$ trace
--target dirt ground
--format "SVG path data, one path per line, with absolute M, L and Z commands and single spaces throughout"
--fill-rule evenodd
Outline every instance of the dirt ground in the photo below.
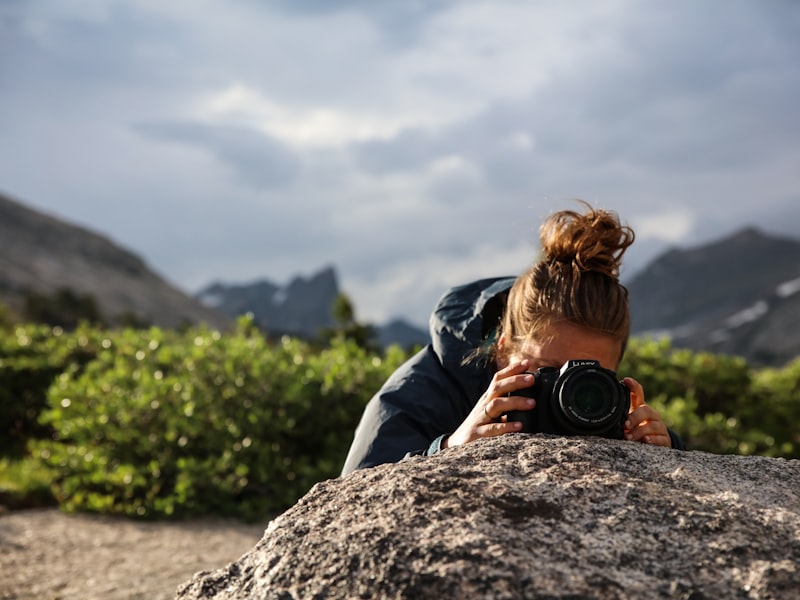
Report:
M 55 509 L 38 509 L 0 513 L 0 600 L 174 599 L 177 587 L 199 571 L 219 568 L 237 559 L 255 545 L 268 523 L 251 524 L 217 519 L 205 519 L 182 522 L 138 522 L 124 519 L 84 515 L 66 515 Z

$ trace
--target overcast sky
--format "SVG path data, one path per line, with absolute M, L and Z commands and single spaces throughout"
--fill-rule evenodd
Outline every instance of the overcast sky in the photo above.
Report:
M 537 257 L 539 222 L 552 211 L 575 207 L 574 197 L 615 211 L 638 232 L 622 277 L 629 277 L 669 246 L 687 247 L 715 240 L 747 225 L 800 238 L 800 3 L 795 0 L 587 0 L 583 1 L 461 0 L 240 0 L 0 0 L 0 192 L 111 237 L 182 289 L 192 293 L 211 282 L 244 283 L 264 278 L 279 284 L 333 264 L 361 319 L 379 323 L 398 315 L 425 326 L 431 306 L 447 287 L 479 277 L 519 273 Z

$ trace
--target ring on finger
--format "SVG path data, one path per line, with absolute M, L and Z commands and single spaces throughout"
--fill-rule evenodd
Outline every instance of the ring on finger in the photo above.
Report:
M 493 421 L 494 419 L 488 412 L 488 404 L 485 404 L 484 407 L 483 411 L 486 418 Z

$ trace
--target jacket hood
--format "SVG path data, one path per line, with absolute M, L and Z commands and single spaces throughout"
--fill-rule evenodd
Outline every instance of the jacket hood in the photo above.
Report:
M 445 368 L 456 368 L 462 364 L 465 358 L 479 347 L 499 322 L 503 312 L 508 291 L 516 278 L 510 276 L 480 280 L 453 288 L 446 292 L 439 301 L 430 318 L 429 327 L 433 350 Z

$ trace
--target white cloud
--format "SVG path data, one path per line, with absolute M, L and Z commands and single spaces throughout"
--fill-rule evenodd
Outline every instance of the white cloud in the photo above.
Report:
M 212 93 L 199 101 L 194 113 L 199 120 L 211 123 L 230 123 L 245 127 L 251 127 L 294 145 L 312 147 L 339 147 L 357 141 L 390 137 L 409 127 L 433 124 L 425 122 L 423 116 L 394 116 L 377 113 L 372 114 L 338 109 L 333 107 L 326 108 L 323 102 L 316 106 L 301 106 L 295 107 L 272 100 L 244 84 L 236 84 L 216 93 Z
M 174 282 L 193 290 L 211 280 L 244 281 L 264 277 L 282 280 L 334 263 L 359 312 L 374 318 L 401 314 L 422 322 L 444 287 L 475 277 L 519 272 L 534 256 L 539 219 L 579 197 L 616 211 L 636 229 L 637 241 L 625 261 L 635 268 L 668 246 L 704 242 L 748 223 L 796 235 L 800 192 L 796 172 L 800 151 L 798 43 L 799 4 L 735 1 L 723 12 L 710 0 L 662 3 L 576 1 L 563 3 L 476 0 L 402 3 L 341 2 L 327 3 L 128 0 L 0 3 L 0 188 L 16 197 L 98 229 L 137 251 Z
M 653 239 L 663 242 L 673 243 L 681 241 L 692 231 L 694 225 L 692 215 L 686 210 L 677 210 L 643 216 L 639 216 L 630 223 L 636 233 L 637 238 L 642 240 Z
M 414 323 L 425 328 L 430 313 L 439 297 L 451 287 L 485 277 L 514 276 L 525 270 L 537 257 L 537 251 L 530 245 L 509 242 L 501 246 L 477 242 L 464 253 L 430 252 L 423 251 L 390 265 L 375 278 L 364 279 L 356 275 L 345 272 L 341 284 L 358 300 L 359 318 L 373 322 L 384 322 L 398 315 L 396 306 L 405 306 L 408 315 L 413 315 Z M 396 305 L 392 306 L 383 301 L 384 298 L 396 298 Z

